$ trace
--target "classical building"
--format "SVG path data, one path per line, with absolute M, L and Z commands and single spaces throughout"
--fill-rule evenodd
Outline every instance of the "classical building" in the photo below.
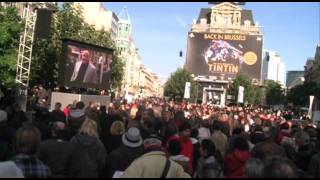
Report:
M 285 80 L 286 81 L 285 77 L 286 73 L 285 67 L 285 63 L 281 61 L 281 57 L 280 56 L 276 51 L 264 50 L 263 55 L 263 63 L 262 78 L 264 81 L 269 80 L 273 80 L 281 84 L 283 88 L 284 87 L 286 86 Z
M 243 3 L 225 2 L 221 2 L 219 3 L 213 3 L 214 5 L 210 8 L 202 8 L 199 15 L 198 19 L 194 20 L 190 31 L 189 32 L 189 38 L 195 37 L 194 34 L 210 34 L 213 36 L 208 36 L 204 35 L 204 39 L 213 39 L 212 42 L 223 43 L 226 45 L 228 40 L 241 40 L 246 41 L 245 38 L 251 39 L 255 42 L 259 42 L 261 44 L 263 40 L 263 33 L 257 22 L 254 22 L 251 10 L 246 10 L 241 7 Z M 240 71 L 238 66 L 232 66 L 224 62 L 217 65 L 217 60 L 213 59 L 210 65 L 206 59 L 208 65 L 203 65 L 202 67 L 196 68 L 198 72 L 193 74 L 198 85 L 197 90 L 198 94 L 197 98 L 197 102 L 207 103 L 209 101 L 224 106 L 232 100 L 232 96 L 228 96 L 228 87 L 232 82 L 233 79 L 229 77 L 225 78 L 226 75 L 230 72 L 234 73 Z M 187 58 L 185 68 L 192 69 L 198 65 L 196 62 L 200 63 L 200 59 L 189 59 Z M 261 61 L 261 57 L 254 54 L 253 63 Z M 221 71 L 221 73 L 214 73 L 218 75 L 200 75 L 203 74 L 209 74 L 212 69 L 215 71 Z M 261 78 L 261 67 L 258 66 L 256 76 Z M 261 79 L 257 79 L 255 83 L 259 84 L 261 83 Z M 238 43 L 237 45 L 245 49 L 249 48 L 244 47 Z M 261 49 L 257 49 L 261 55 L 262 47 Z M 188 52 L 191 45 L 188 43 Z M 240 51 L 235 50 L 233 55 Z M 201 57 L 200 53 L 197 57 Z M 195 63 L 190 63 L 191 60 Z M 219 40 L 226 40 L 224 42 Z M 201 44 L 205 43 L 199 42 Z M 210 57 L 213 52 L 211 52 Z
M 308 59 L 305 66 L 305 72 L 304 77 L 305 75 L 305 80 L 308 82 L 312 81 L 319 82 L 320 84 L 320 44 L 318 45 L 317 45 L 315 54 L 314 58 L 308 58 Z
M 74 4 L 79 6 L 82 7 L 84 20 L 89 24 L 94 26 L 96 30 L 100 30 L 103 29 L 106 31 L 110 31 L 112 40 L 116 41 L 116 37 L 118 28 L 118 19 L 117 15 L 113 12 L 108 10 L 104 7 L 102 2 L 74 2 Z

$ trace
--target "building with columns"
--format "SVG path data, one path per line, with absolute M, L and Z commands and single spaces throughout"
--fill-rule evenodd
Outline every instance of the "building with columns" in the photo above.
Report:
M 189 32 L 189 42 L 195 42 L 190 40 L 191 38 L 196 37 L 196 39 L 204 36 L 194 36 L 195 33 L 196 35 L 203 34 L 224 34 L 224 36 L 216 35 L 220 37 L 232 37 L 232 36 L 241 38 L 246 37 L 253 39 L 257 41 L 263 42 L 263 33 L 261 28 L 257 22 L 254 22 L 252 11 L 243 9 L 240 5 L 245 3 L 231 2 L 214 2 L 211 8 L 201 8 L 198 19 L 193 21 L 192 26 Z M 217 75 L 206 75 L 211 71 L 209 67 L 217 69 L 219 68 L 216 66 L 209 66 L 208 61 L 205 63 L 205 58 L 201 59 L 200 59 L 202 55 L 194 56 L 197 59 L 191 59 L 187 57 L 185 68 L 190 71 L 194 70 L 194 80 L 198 83 L 197 102 L 207 103 L 209 102 L 223 106 L 232 101 L 235 97 L 228 96 L 228 87 L 232 82 L 233 79 L 229 77 L 225 78 L 228 73 L 222 72 Z M 256 74 L 257 77 L 261 77 L 261 67 L 258 67 Z M 194 48 L 194 46 L 188 44 L 187 56 L 190 55 L 189 50 L 190 47 Z M 261 79 L 257 79 L 252 83 L 261 84 Z M 259 62 L 262 57 L 256 56 L 255 61 Z M 222 66 L 228 71 L 233 68 Z M 223 62 L 219 65 L 230 65 Z M 221 43 L 220 38 L 215 41 Z M 232 66 L 238 71 L 238 67 Z M 211 36 L 211 37 L 206 39 L 217 38 Z M 262 48 L 256 50 L 261 52 Z M 206 44 L 204 41 L 199 44 Z M 249 50 L 246 46 L 243 48 Z M 210 62 L 214 64 L 218 62 Z M 254 39 L 256 35 L 257 39 Z M 220 66 L 219 69 L 223 69 Z

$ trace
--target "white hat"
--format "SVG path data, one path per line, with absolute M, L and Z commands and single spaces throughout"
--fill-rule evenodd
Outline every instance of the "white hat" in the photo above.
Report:
M 135 127 L 131 127 L 124 135 L 123 133 L 122 140 L 123 144 L 129 147 L 136 148 L 136 147 L 140 147 L 142 145 L 143 141 L 141 136 L 140 133 L 139 129 Z
M 5 111 L 1 110 L 0 111 L 0 122 L 8 121 L 7 120 L 7 113 Z

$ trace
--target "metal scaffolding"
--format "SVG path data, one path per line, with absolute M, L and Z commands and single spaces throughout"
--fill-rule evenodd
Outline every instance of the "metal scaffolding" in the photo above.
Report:
M 29 83 L 29 79 L 30 71 L 32 56 L 32 52 L 34 37 L 34 33 L 37 15 L 36 10 L 34 10 L 31 3 L 27 3 L 25 7 L 23 12 L 22 19 L 25 20 L 25 25 L 24 32 L 21 34 L 20 39 L 18 55 L 17 64 L 16 83 L 19 83 L 25 87 L 28 87 Z

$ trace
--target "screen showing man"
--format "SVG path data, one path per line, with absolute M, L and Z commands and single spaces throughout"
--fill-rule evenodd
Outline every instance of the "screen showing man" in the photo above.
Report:
M 91 88 L 98 88 L 109 89 L 112 77 L 112 67 L 111 67 L 113 56 L 113 50 L 111 49 L 102 47 L 79 42 L 72 40 L 64 40 L 64 52 L 61 58 L 59 77 L 60 84 L 70 87 Z
M 81 61 L 76 62 L 72 76 L 70 81 L 73 81 L 79 83 L 89 83 L 96 84 L 97 82 L 97 70 L 96 68 L 92 63 L 91 57 L 92 59 L 91 52 L 88 50 L 83 50 L 81 53 Z

